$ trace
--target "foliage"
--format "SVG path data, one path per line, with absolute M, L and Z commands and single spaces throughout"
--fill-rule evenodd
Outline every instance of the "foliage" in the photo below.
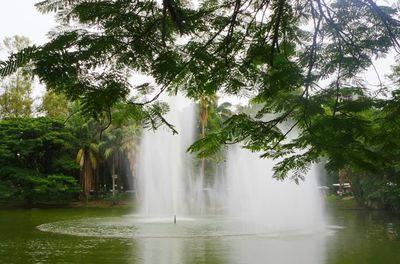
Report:
M 63 123 L 59 120 L 41 117 L 37 118 L 11 118 L 0 120 L 0 136 L 2 139 L 0 143 L 0 166 L 8 166 L 10 165 L 28 169 L 36 170 L 41 173 L 46 174 L 51 173 L 63 173 L 65 168 L 57 166 L 60 164 L 57 160 L 70 156 L 72 158 L 75 140 L 70 130 L 64 127 Z
M 310 164 L 325 156 L 331 169 L 339 169 L 347 164 L 359 170 L 395 170 L 396 150 L 390 145 L 399 146 L 397 123 L 393 129 L 388 124 L 397 122 L 393 118 L 398 111 L 398 91 L 383 99 L 372 94 L 361 74 L 373 64 L 374 59 L 384 57 L 392 50 L 399 52 L 399 11 L 392 7 L 378 4 L 372 0 L 358 1 L 353 0 L 345 1 L 302 0 L 298 1 L 272 0 L 244 0 L 226 1 L 205 0 L 195 5 L 193 1 L 143 1 L 121 0 L 110 1 L 60 0 L 46 0 L 36 4 L 41 12 L 56 12 L 64 27 L 54 34 L 49 43 L 15 55 L 1 65 L 0 75 L 11 72 L 19 58 L 21 67 L 29 61 L 34 65 L 34 72 L 50 90 L 65 93 L 69 100 L 80 100 L 84 112 L 98 119 L 111 114 L 113 106 L 122 104 L 147 127 L 155 128 L 164 123 L 174 129 L 163 116 L 169 107 L 157 101 L 161 93 L 168 92 L 174 94 L 179 90 L 191 98 L 214 95 L 218 92 L 230 95 L 247 95 L 261 107 L 255 115 L 239 113 L 227 119 L 221 131 L 214 131 L 193 145 L 191 151 L 197 151 L 202 157 L 217 153 L 223 144 L 242 142 L 247 149 L 263 152 L 263 157 L 278 158 L 282 161 L 275 167 L 275 178 L 286 178 L 292 170 L 295 179 L 301 179 Z M 129 78 L 135 71 L 154 76 L 155 86 L 146 83 L 136 86 L 131 85 Z M 295 129 L 300 136 L 296 139 L 288 137 Z M 395 139 L 380 141 L 387 136 Z M 390 128 L 384 132 L 380 127 Z
M 390 211 L 400 213 L 400 187 L 398 184 L 398 177 L 393 177 L 390 180 L 382 178 L 377 175 L 370 174 L 360 178 L 362 192 L 364 196 L 363 198 L 366 206 L 373 207 L 383 208 Z
M 383 200 L 385 208 L 391 211 L 398 212 L 400 212 L 400 188 L 399 186 L 394 184 L 386 183 L 382 188 L 383 196 Z
M 106 200 L 109 200 L 112 204 L 113 205 L 117 205 L 122 201 L 128 197 L 123 193 L 121 192 L 117 192 L 113 195 L 110 195 L 106 196 Z
M 32 75 L 28 67 L 25 67 L 18 70 L 1 83 L 2 93 L 0 96 L 0 117 L 27 117 L 32 115 L 32 105 L 33 101 L 31 97 L 32 87 Z M 5 38 L 3 42 L 8 52 L 18 52 L 29 46 L 30 41 L 27 37 L 15 36 L 12 38 Z
M 6 118 L 0 120 L 0 135 L 2 139 L 0 143 L 0 166 L 2 173 L 0 177 L 0 200 L 7 201 L 23 201 L 31 204 L 39 202 L 52 202 L 77 198 L 77 194 L 81 188 L 77 187 L 75 180 L 79 178 L 83 193 L 88 197 L 91 190 L 95 190 L 96 195 L 101 191 L 109 190 L 110 188 L 107 178 L 111 178 L 108 162 L 109 158 L 115 159 L 118 164 L 122 162 L 124 151 L 134 147 L 136 137 L 139 132 L 139 126 L 133 122 L 131 116 L 124 116 L 124 108 L 116 108 L 115 125 L 109 126 L 110 120 L 95 120 L 82 114 L 81 105 L 75 102 L 71 104 L 70 109 L 71 113 L 67 119 L 62 120 L 60 114 L 56 117 L 18 118 Z M 122 174 L 120 166 L 116 166 L 114 173 Z M 81 166 L 81 173 L 78 172 Z
M 65 96 L 66 95 L 54 93 L 56 92 L 47 91 L 43 97 L 42 100 L 41 104 L 38 109 L 38 111 L 45 114 L 45 116 L 52 117 L 64 117 L 68 114 L 69 110 L 69 107 L 68 102 Z
M 80 189 L 76 181 L 73 177 L 61 175 L 50 175 L 46 176 L 40 175 L 37 171 L 8 166 L 4 166 L 0 173 L 1 177 L 0 180 L 2 188 L 0 190 L 0 200 L 4 201 L 23 201 L 31 205 L 40 202 L 61 202 L 70 201 L 76 198 L 76 196 Z
M 93 175 L 96 171 L 98 167 L 99 159 L 99 155 L 98 145 L 94 143 L 90 143 L 90 144 L 82 146 L 78 151 L 76 155 L 76 161 L 79 165 L 81 170 L 80 181 L 84 195 L 88 198 L 90 192 L 95 184 L 93 181 Z
M 59 175 L 49 175 L 44 178 L 37 178 L 34 182 L 34 188 L 33 186 L 34 195 L 33 196 L 35 200 L 40 201 L 70 201 L 77 198 L 77 194 L 79 193 L 80 189 L 79 184 L 78 186 L 77 180 L 70 176 L 61 175 L 61 174 Z
M 102 140 L 99 145 L 99 148 L 104 159 L 106 161 L 110 164 L 110 170 L 112 182 L 115 183 L 116 179 L 112 179 L 113 175 L 118 175 L 119 179 L 123 177 L 122 172 L 123 163 L 124 159 L 128 152 L 135 152 L 136 142 L 139 130 L 139 127 L 131 124 L 129 125 L 118 127 L 111 126 L 106 132 Z M 112 186 L 113 196 L 115 193 L 115 186 L 113 183 Z
M 0 143 L 0 186 L 0 199 L 11 201 L 24 201 L 30 204 L 47 201 L 53 202 L 55 201 L 70 200 L 74 198 L 79 190 L 74 177 L 65 175 L 74 175 L 77 170 L 77 166 L 72 163 L 74 149 L 76 148 L 74 144 L 75 140 L 70 130 L 64 127 L 63 123 L 58 120 L 41 117 L 39 118 L 9 118 L 0 120 L 0 136 L 2 139 Z

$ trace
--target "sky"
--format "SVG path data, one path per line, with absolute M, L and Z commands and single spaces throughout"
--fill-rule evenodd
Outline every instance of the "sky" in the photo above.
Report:
M 5 37 L 11 37 L 15 35 L 19 35 L 28 37 L 32 43 L 38 45 L 46 43 L 48 39 L 46 35 L 56 24 L 54 18 L 54 14 L 42 14 L 36 10 L 34 4 L 41 1 L 37 0 L 0 0 L 0 48 L 3 44 L 2 42 Z M 36 81 L 32 95 L 34 98 L 43 95 L 46 89 Z M 0 60 L 6 59 L 8 55 L 6 52 L 0 50 Z
M 42 14 L 37 11 L 34 4 L 41 1 L 35 0 L 0 0 L 0 37 L 1 41 L 5 37 L 10 37 L 16 35 L 21 35 L 29 37 L 34 44 L 41 44 L 45 43 L 47 39 L 46 34 L 51 28 L 55 26 L 54 14 Z

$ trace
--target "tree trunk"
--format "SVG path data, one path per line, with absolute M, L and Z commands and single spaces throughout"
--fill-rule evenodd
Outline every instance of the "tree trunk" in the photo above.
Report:
M 113 156 L 112 163 L 112 196 L 115 196 L 115 183 L 116 179 L 115 170 L 115 160 Z
M 208 112 L 206 108 L 201 111 L 200 124 L 201 122 L 201 138 L 205 138 L 206 132 L 206 128 L 208 116 Z M 204 156 L 201 160 L 200 172 L 201 180 L 203 181 L 202 184 L 204 184 L 205 168 L 205 159 Z
M 95 195 L 95 199 L 99 199 L 99 170 L 97 165 L 97 169 L 95 171 L 95 181 L 94 185 Z
M 93 172 L 92 174 L 92 169 L 88 155 L 84 154 L 84 164 L 82 174 L 82 179 L 81 181 L 82 187 L 86 201 L 88 201 L 89 196 L 91 191 L 93 182 L 92 180 Z
M 355 173 L 352 178 L 353 178 L 353 184 L 352 184 L 354 196 L 356 200 L 359 207 L 361 208 L 365 208 L 365 200 L 363 191 L 361 186 L 360 175 L 357 173 Z

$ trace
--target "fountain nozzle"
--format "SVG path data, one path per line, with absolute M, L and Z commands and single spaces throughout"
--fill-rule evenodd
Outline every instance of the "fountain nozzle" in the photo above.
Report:
M 174 215 L 174 224 L 176 224 L 176 215 Z

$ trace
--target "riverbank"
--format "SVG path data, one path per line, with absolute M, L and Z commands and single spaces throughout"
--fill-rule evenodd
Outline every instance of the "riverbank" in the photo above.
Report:
M 124 198 L 117 201 L 107 198 L 105 199 L 101 199 L 85 201 L 77 201 L 57 203 L 39 203 L 32 205 L 27 205 L 26 203 L 18 202 L 0 203 L 0 209 L 26 208 L 111 208 L 109 207 L 118 208 L 124 208 L 128 209 L 130 208 L 134 209 L 134 203 L 132 199 L 128 198 Z
M 84 201 L 76 201 L 61 203 L 40 203 L 30 206 L 20 202 L 6 203 L 0 203 L 0 208 L 4 209 L 11 208 L 108 208 L 112 207 L 115 208 L 119 208 L 134 209 L 135 204 L 132 198 L 126 196 L 122 198 L 114 199 L 111 197 L 100 199 Z M 346 197 L 338 197 L 333 195 L 331 196 L 326 196 L 324 200 L 326 207 L 339 210 L 363 210 L 357 204 L 356 200 L 352 196 Z M 369 210 L 375 210 L 374 208 Z
M 98 208 L 105 208 L 109 207 L 122 208 L 133 208 L 134 204 L 132 200 L 127 198 L 121 200 L 117 202 L 110 201 L 109 199 L 104 199 L 85 201 L 80 201 L 74 202 L 69 204 L 68 207 L 74 207 L 81 208 L 79 207 Z

